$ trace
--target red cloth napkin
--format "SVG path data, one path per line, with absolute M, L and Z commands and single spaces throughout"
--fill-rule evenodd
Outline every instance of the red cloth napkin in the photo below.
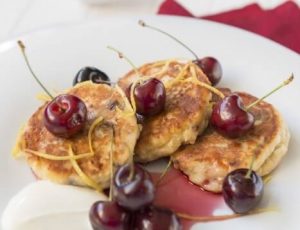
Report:
M 288 1 L 271 10 L 263 10 L 258 4 L 252 4 L 243 8 L 209 16 L 202 17 L 202 18 L 235 26 L 241 28 L 251 31 L 269 38 L 299 53 L 300 53 L 300 9 L 294 1 Z M 162 3 L 158 12 L 160 14 L 179 15 L 184 16 L 195 17 L 174 0 L 167 0 Z

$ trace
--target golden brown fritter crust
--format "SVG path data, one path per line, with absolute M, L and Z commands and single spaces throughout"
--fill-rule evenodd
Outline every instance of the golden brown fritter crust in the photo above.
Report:
M 103 84 L 94 84 L 90 82 L 84 82 L 66 92 L 80 98 L 85 102 L 88 111 L 87 116 L 87 122 L 84 131 L 69 139 L 66 139 L 55 136 L 46 129 L 43 124 L 43 113 L 47 103 L 40 107 L 32 116 L 29 120 L 21 138 L 23 141 L 23 151 L 28 163 L 36 175 L 42 179 L 47 179 L 59 183 L 86 186 L 86 185 L 74 170 L 69 160 L 65 161 L 56 161 L 45 159 L 30 153 L 26 149 L 32 150 L 58 156 L 67 156 L 70 144 L 71 145 L 75 155 L 91 152 L 88 143 L 88 132 L 93 122 L 99 117 L 103 117 L 104 121 L 96 127 L 92 135 L 93 144 L 93 148 L 95 152 L 95 156 L 77 160 L 79 166 L 85 174 L 103 187 L 107 187 L 109 183 L 110 173 L 110 155 L 112 147 L 113 160 L 116 165 L 120 165 L 126 163 L 133 152 L 136 141 L 139 135 L 139 128 L 134 114 L 128 115 L 132 110 L 127 99 L 119 93 L 116 89 Z M 121 110 L 127 111 L 127 116 L 122 112 L 118 112 L 115 106 L 117 104 Z
M 254 153 L 255 157 L 253 168 L 262 176 L 269 173 L 277 166 L 281 159 L 286 153 L 289 140 L 289 133 L 280 115 L 270 103 L 262 102 L 250 109 L 256 119 L 254 128 L 249 131 L 245 136 L 235 139 L 226 138 L 218 133 L 212 128 L 208 128 L 204 134 L 198 138 L 197 142 L 193 145 L 188 145 L 183 147 L 172 156 L 172 160 L 176 168 L 180 169 L 188 176 L 191 181 L 207 190 L 220 193 L 224 177 L 230 172 L 238 168 L 248 168 L 252 160 Z M 242 98 L 245 105 L 249 104 L 258 99 L 246 93 L 238 93 Z
M 138 70 L 142 77 L 151 77 L 156 78 L 162 81 L 166 88 L 166 102 L 164 111 L 157 115 L 148 118 L 143 124 L 143 129 L 135 149 L 135 160 L 142 162 L 148 162 L 162 157 L 171 155 L 175 151 L 183 144 L 193 144 L 198 136 L 207 126 L 207 121 L 211 111 L 210 103 L 211 97 L 211 92 L 191 81 L 194 70 L 195 76 L 199 81 L 210 84 L 206 76 L 194 63 L 175 60 L 167 60 L 143 65 Z M 121 78 L 118 84 L 125 90 L 129 87 L 129 85 L 138 79 L 138 76 L 132 71 Z M 182 73 L 181 80 L 177 81 L 180 77 L 177 77 Z

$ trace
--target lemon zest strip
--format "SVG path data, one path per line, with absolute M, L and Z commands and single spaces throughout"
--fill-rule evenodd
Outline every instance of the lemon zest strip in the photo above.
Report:
M 85 153 L 72 156 L 73 157 L 67 156 L 56 156 L 51 154 L 45 153 L 40 152 L 28 149 L 24 149 L 25 152 L 38 156 L 42 158 L 44 158 L 50 160 L 57 161 L 61 161 L 72 160 L 70 159 L 76 160 L 92 156 L 92 153 Z
M 168 82 L 165 84 L 165 88 L 167 88 L 178 82 L 182 80 L 182 78 L 186 73 L 190 64 L 191 63 L 187 63 L 181 70 L 177 76 L 172 80 Z
M 212 86 L 206 83 L 200 81 L 197 77 L 195 66 L 191 66 L 190 71 L 191 69 L 192 75 L 192 79 L 186 79 L 198 85 L 207 89 L 217 95 L 221 98 L 223 99 L 225 97 L 223 93 L 219 90 Z
M 158 67 L 164 65 L 168 62 L 172 63 L 173 62 L 178 62 L 178 59 L 180 58 L 172 58 L 174 59 L 169 59 L 163 60 L 156 62 L 151 63 L 153 64 L 148 65 L 153 68 L 154 67 Z
M 168 60 L 166 61 L 165 61 L 164 65 L 161 69 L 161 70 L 155 73 L 156 78 L 157 77 L 160 76 L 164 74 L 168 71 L 169 67 L 173 60 Z
M 155 62 L 150 65 L 151 68 L 156 67 L 158 67 L 166 64 L 166 62 L 170 61 L 168 60 L 163 60 L 161 61 Z
M 122 89 L 117 85 L 115 87 L 122 97 L 124 101 L 125 105 L 125 106 L 127 109 L 130 108 L 131 112 L 125 112 L 122 110 L 117 106 L 116 105 L 116 110 L 117 112 L 125 114 L 125 116 L 130 117 L 128 116 L 133 116 L 135 115 L 135 111 L 133 110 L 132 106 L 127 98 L 124 93 Z
M 94 130 L 96 127 L 97 126 L 101 124 L 103 120 L 103 117 L 97 117 L 99 118 L 95 119 L 89 129 L 88 134 L 88 138 L 89 148 L 92 155 L 93 157 L 95 154 L 92 143 L 92 134 Z
M 94 180 L 89 177 L 82 171 L 77 162 L 74 158 L 75 157 L 71 145 L 69 147 L 69 151 L 70 161 L 75 171 L 79 176 L 85 184 L 93 188 L 98 191 L 100 191 L 102 190 L 101 186 L 94 181 Z
M 36 95 L 36 99 L 38 99 L 40 101 L 47 102 L 52 100 L 52 98 L 47 94 L 43 93 L 39 93 Z
M 140 81 L 140 79 L 136 80 L 131 86 L 130 91 L 130 100 L 132 107 L 134 113 L 136 113 L 136 104 L 134 96 L 134 90 L 136 86 Z
M 175 83 L 179 81 L 180 81 L 187 82 L 185 81 L 191 82 L 207 89 L 217 95 L 221 98 L 223 99 L 225 97 L 223 93 L 219 90 L 212 86 L 206 83 L 200 81 L 197 77 L 195 64 L 191 62 L 188 62 L 181 71 L 176 77 L 175 79 L 166 84 L 165 85 L 166 88 L 169 87 Z M 183 78 L 183 77 L 186 73 L 188 70 L 189 69 L 191 71 L 192 77 L 184 79 Z
M 192 63 L 187 63 L 182 70 L 178 75 L 176 78 L 176 79 L 181 80 L 186 73 L 191 64 Z

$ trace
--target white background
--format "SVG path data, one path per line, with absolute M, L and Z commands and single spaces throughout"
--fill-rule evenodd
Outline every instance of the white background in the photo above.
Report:
M 47 27 L 52 27 L 61 24 L 74 23 L 86 20 L 100 19 L 106 16 L 113 16 L 147 14 L 155 14 L 163 0 L 0 0 L 0 42 L 4 40 L 16 37 L 22 34 L 38 30 Z M 279 4 L 284 2 L 284 0 L 259 0 L 257 1 L 249 0 L 177 0 L 195 15 L 198 16 L 212 14 L 244 6 L 250 3 L 257 2 L 264 8 L 271 8 Z M 98 5 L 87 4 L 88 1 L 100 2 Z M 294 0 L 299 3 L 300 3 L 300 0 Z

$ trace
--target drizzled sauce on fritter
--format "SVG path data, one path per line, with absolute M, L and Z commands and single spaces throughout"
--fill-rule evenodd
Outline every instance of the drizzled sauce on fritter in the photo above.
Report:
M 171 168 L 162 180 L 157 187 L 155 199 L 155 205 L 168 208 L 176 212 L 184 213 L 193 216 L 212 216 L 215 210 L 224 205 L 224 202 L 222 196 L 218 194 L 214 194 L 203 190 L 199 187 L 189 182 L 188 178 L 185 176 L 178 170 Z M 198 222 L 181 219 L 181 222 L 183 226 L 183 230 L 189 230 L 193 224 Z M 155 182 L 158 179 L 160 175 L 159 173 L 151 173 Z

